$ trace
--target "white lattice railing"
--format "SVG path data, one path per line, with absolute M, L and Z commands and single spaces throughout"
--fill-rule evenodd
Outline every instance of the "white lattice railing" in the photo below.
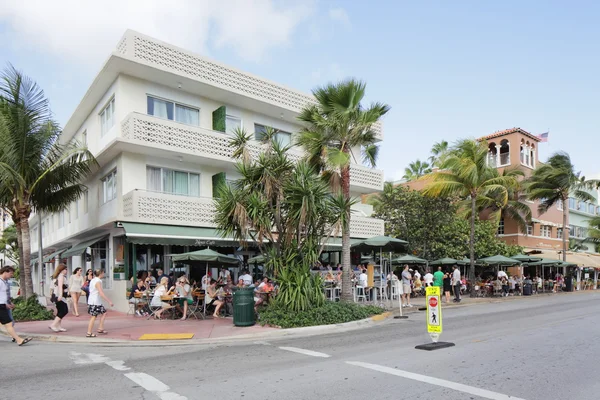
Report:
M 182 196 L 141 190 L 135 190 L 123 195 L 123 219 L 143 223 L 205 227 L 215 227 L 214 219 L 215 213 L 214 198 Z M 350 228 L 352 237 L 359 238 L 366 238 L 383 235 L 384 227 L 382 220 L 352 215 Z
M 215 227 L 214 219 L 215 207 L 212 198 L 200 197 L 193 197 L 153 192 L 141 190 L 135 190 L 123 196 L 123 217 L 136 222 L 145 223 L 152 223 L 170 225 L 176 225 L 210 227 Z
M 148 145 L 177 152 L 184 152 L 212 159 L 234 162 L 232 149 L 229 145 L 232 136 L 207 129 L 187 125 L 139 113 L 131 113 L 121 122 L 121 134 L 123 138 L 138 144 Z M 351 186 L 357 191 L 373 191 L 382 190 L 384 180 L 383 171 L 370 168 L 356 164 L 351 164 Z M 290 158 L 296 162 L 302 158 L 302 153 L 300 149 L 294 148 L 289 151 Z M 252 157 L 257 157 L 260 152 L 260 145 L 252 143 L 250 147 L 250 153 Z
M 191 52 L 139 33 L 134 31 L 128 30 L 117 46 L 117 53 L 135 61 L 213 86 L 296 112 L 300 112 L 305 106 L 317 103 L 313 96 L 297 91 L 253 75 L 205 58 Z M 379 139 L 383 139 L 381 124 L 377 123 L 373 128 Z

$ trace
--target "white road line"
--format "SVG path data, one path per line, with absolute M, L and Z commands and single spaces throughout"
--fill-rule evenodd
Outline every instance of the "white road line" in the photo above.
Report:
M 168 391 L 170 390 L 169 386 L 150 375 L 143 373 L 132 372 L 124 374 L 124 376 L 131 380 L 145 390 L 152 392 L 158 396 L 162 400 L 188 400 L 187 397 Z M 111 360 L 107 357 L 98 354 L 88 353 L 84 354 L 76 352 L 71 352 L 70 357 L 75 364 L 95 364 L 104 363 L 109 366 L 118 371 L 128 371 L 132 369 L 124 365 L 124 361 L 120 360 Z
M 167 385 L 155 378 L 145 373 L 128 373 L 124 375 L 132 381 L 145 389 L 145 390 L 153 392 L 165 392 L 171 389 Z
M 454 382 L 418 374 L 383 366 L 361 362 L 349 361 L 345 363 L 385 373 L 434 385 L 447 388 L 466 393 L 492 400 L 524 400 L 524 399 L 499 393 Z
M 279 349 L 287 351 L 295 352 L 297 353 L 315 357 L 327 358 L 331 357 L 330 355 L 323 353 L 292 347 L 279 347 Z

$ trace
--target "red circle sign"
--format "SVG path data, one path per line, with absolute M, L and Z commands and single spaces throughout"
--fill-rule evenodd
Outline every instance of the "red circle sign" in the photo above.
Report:
M 438 303 L 437 298 L 435 297 L 431 297 L 429 300 L 429 306 L 432 307 L 437 307 Z

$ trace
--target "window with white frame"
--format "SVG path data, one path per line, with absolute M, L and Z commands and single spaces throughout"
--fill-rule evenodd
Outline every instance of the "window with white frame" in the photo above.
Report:
M 562 200 L 558 200 L 560 201 L 557 201 L 557 209 L 561 211 L 563 210 L 563 205 Z
M 231 115 L 227 114 L 229 115 L 226 115 L 226 133 L 232 135 L 236 132 L 235 131 L 242 128 L 242 123 L 241 118 Z
M 37 231 L 38 233 L 38 229 L 39 228 L 35 227 L 31 230 L 30 236 L 31 234 L 31 240 L 32 244 L 37 244 L 38 242 L 38 236 Z
M 541 236 L 544 237 L 550 238 L 551 236 L 551 226 L 546 225 L 542 225 L 541 228 Z
M 503 235 L 504 233 L 504 218 L 500 219 L 497 232 L 498 235 Z
M 100 113 L 101 129 L 101 136 L 104 136 L 114 125 L 115 100 L 114 96 Z M 87 142 L 87 137 L 86 140 Z
M 164 193 L 196 197 L 200 197 L 200 174 L 174 170 L 166 168 L 147 166 L 147 190 Z
M 172 101 L 162 99 L 150 96 L 147 96 L 147 113 L 153 116 L 174 121 L 188 125 L 199 126 L 199 109 L 176 103 Z
M 42 237 L 45 237 L 47 232 L 45 231 L 47 231 L 47 227 L 46 220 L 45 220 L 44 221 L 43 220 L 41 225 L 42 233 Z
M 116 191 L 117 172 L 115 169 L 102 179 L 102 200 L 103 204 L 108 202 L 116 198 Z
M 291 133 L 283 131 L 273 128 L 276 132 L 275 137 L 278 142 L 283 146 L 287 146 L 291 144 Z M 259 124 L 255 124 L 255 140 L 262 140 L 266 131 L 267 127 L 263 125 Z
M 78 219 L 79 213 L 79 200 L 75 200 L 77 201 L 73 202 L 73 219 Z
M 71 212 L 70 207 L 67 207 L 65 210 L 66 217 L 67 221 L 67 224 L 70 224 L 71 222 Z
M 576 209 L 576 202 L 575 198 L 570 197 L 569 200 L 569 209 L 574 210 Z
M 533 235 L 533 225 L 527 225 L 527 235 Z
M 563 230 L 562 228 L 558 228 L 557 231 L 557 238 L 562 239 L 563 235 Z
M 87 131 L 83 131 L 82 134 L 82 145 L 85 147 L 87 147 Z
M 86 214 L 88 213 L 88 208 L 89 194 L 87 190 L 85 191 L 84 192 L 82 197 L 83 199 L 83 213 Z
M 593 215 L 595 214 L 595 206 L 593 204 L 589 203 L 588 206 L 588 213 L 589 213 Z

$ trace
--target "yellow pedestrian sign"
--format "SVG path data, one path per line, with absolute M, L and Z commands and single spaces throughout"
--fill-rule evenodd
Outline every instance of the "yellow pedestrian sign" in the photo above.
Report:
M 442 333 L 442 314 L 440 300 L 440 288 L 435 286 L 431 286 L 426 288 L 427 320 L 427 327 L 429 334 L 433 333 L 437 336 Z

